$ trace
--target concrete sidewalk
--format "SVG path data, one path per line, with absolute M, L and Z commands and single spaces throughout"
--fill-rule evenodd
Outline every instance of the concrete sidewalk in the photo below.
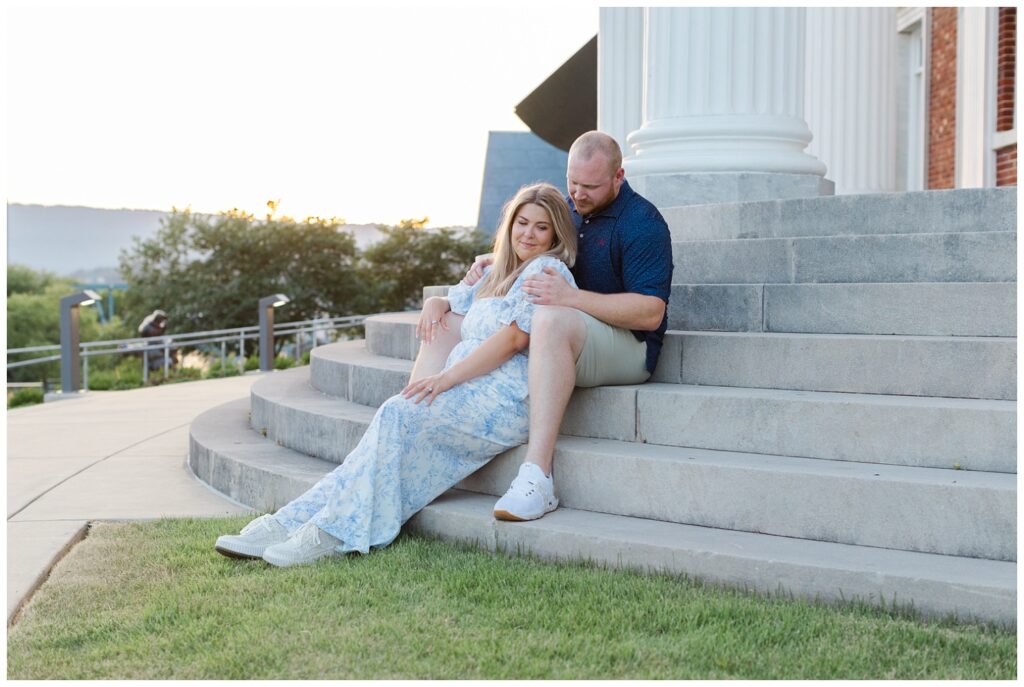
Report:
M 7 416 L 7 614 L 8 626 L 23 603 L 45 579 L 55 562 L 85 534 L 89 522 L 100 520 L 135 520 L 165 517 L 222 516 L 251 512 L 207 488 L 187 470 L 189 425 L 197 415 L 219 404 L 248 396 L 250 387 L 260 375 L 247 376 L 112 392 L 89 392 L 80 398 L 9 410 Z

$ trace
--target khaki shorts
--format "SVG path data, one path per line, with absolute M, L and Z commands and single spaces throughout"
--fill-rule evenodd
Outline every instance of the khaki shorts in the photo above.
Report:
M 586 328 L 586 340 L 582 351 L 576 363 L 576 387 L 590 387 L 604 385 L 638 384 L 646 381 L 651 376 L 646 367 L 647 342 L 637 340 L 631 331 L 609 325 L 581 311 L 577 311 L 584 321 Z

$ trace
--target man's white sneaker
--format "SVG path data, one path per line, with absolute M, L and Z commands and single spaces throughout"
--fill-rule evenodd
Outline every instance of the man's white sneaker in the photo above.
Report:
M 554 496 L 553 478 L 545 475 L 538 465 L 531 463 L 522 463 L 517 476 L 506 493 L 499 499 L 494 508 L 494 517 L 501 520 L 520 521 L 537 519 L 556 509 L 558 505 L 558 499 Z
M 325 532 L 309 521 L 300 527 L 287 541 L 268 547 L 263 554 L 263 559 L 274 566 L 285 567 L 310 563 L 325 557 L 335 554 L 336 548 L 342 541 Z
M 253 520 L 242 529 L 239 535 L 224 535 L 217 538 L 215 545 L 216 551 L 228 557 L 237 558 L 257 559 L 262 558 L 265 549 L 269 546 L 283 542 L 288 539 L 287 529 L 276 520 L 271 514 L 267 514 Z

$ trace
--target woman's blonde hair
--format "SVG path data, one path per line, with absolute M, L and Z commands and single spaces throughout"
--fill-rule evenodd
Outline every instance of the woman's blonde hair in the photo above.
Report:
M 493 247 L 494 261 L 492 268 L 476 293 L 477 298 L 496 296 L 501 297 L 506 294 L 529 261 L 521 261 L 513 249 L 511 238 L 514 221 L 520 209 L 527 204 L 536 204 L 546 211 L 551 221 L 554 237 L 550 248 L 537 256 L 548 255 L 556 258 L 571 268 L 574 264 L 577 252 L 576 234 L 569 208 L 561 192 L 549 183 L 539 183 L 523 187 L 505 204 Z

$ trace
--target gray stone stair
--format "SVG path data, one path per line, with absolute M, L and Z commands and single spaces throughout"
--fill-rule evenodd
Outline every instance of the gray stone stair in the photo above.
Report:
M 945 283 L 770 284 L 673 284 L 669 304 L 669 329 L 707 331 L 953 336 L 1016 337 L 1016 282 Z
M 505 523 L 492 519 L 493 497 L 452 489 L 411 519 L 410 528 L 442 537 L 475 543 L 489 550 L 512 553 L 527 552 L 552 560 L 587 560 L 614 567 L 684 574 L 709 583 L 827 602 L 861 601 L 888 606 L 912 607 L 923 615 L 1015 624 L 1016 565 L 1009 562 L 830 543 L 591 512 L 563 506 L 537 522 Z M 249 428 L 247 403 L 234 402 L 213 409 L 196 418 L 190 430 L 190 464 L 195 474 L 215 488 L 261 511 L 272 511 L 299 495 L 335 465 L 277 445 Z
M 1016 189 L 971 189 L 663 209 L 671 229 L 676 266 L 665 346 L 651 383 L 575 391 L 555 449 L 559 510 L 534 523 L 497 523 L 489 514 L 496 496 L 504 492 L 525 455 L 525 447 L 506 451 L 416 516 L 411 526 L 448 538 L 470 540 L 493 550 L 528 551 L 547 557 L 586 557 L 616 566 L 680 571 L 716 583 L 813 598 L 908 603 L 930 616 L 947 614 L 1013 624 L 1016 616 Z M 372 419 L 373 408 L 405 386 L 416 352 L 415 313 L 386 313 L 366 320 L 366 340 L 314 348 L 309 368 L 273 373 L 254 383 L 249 403 L 220 407 L 193 423 L 190 461 L 199 477 L 237 499 L 268 511 L 284 504 L 345 458 Z M 423 295 L 443 295 L 448 287 L 427 287 Z
M 738 239 L 707 241 L 678 241 L 673 243 L 674 281 L 681 284 L 802 283 L 997 282 L 1014 281 L 1016 273 L 1016 231 L 960 233 L 862 235 L 798 238 Z
M 761 332 L 701 332 L 669 330 L 653 380 L 667 383 L 880 394 L 1009 400 L 1016 399 L 1016 338 L 1007 337 L 967 337 L 804 334 Z M 418 312 L 376 314 L 366 321 L 366 353 L 413 361 L 420 346 L 414 335 Z
M 567 435 L 698 448 L 913 466 L 1006 472 L 1016 472 L 1015 403 L 1010 401 L 878 395 L 649 383 L 643 385 L 582 389 L 575 391 L 561 429 Z M 406 386 L 412 362 L 372 355 L 357 341 L 316 348 L 311 356 L 311 385 L 319 392 L 374 408 Z M 253 390 L 254 398 L 263 393 L 271 381 L 261 381 Z
M 906 233 L 944 233 L 995 231 L 1016 231 L 1016 187 L 1004 188 L 935 190 L 918 192 L 832 196 L 772 201 L 661 208 L 672 233 L 673 241 L 885 234 Z

